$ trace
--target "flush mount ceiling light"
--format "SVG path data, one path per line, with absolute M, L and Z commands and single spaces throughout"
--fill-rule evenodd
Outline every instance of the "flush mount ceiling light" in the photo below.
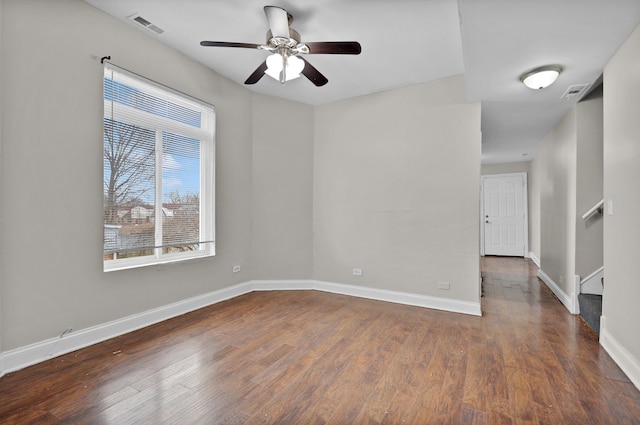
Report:
M 562 66 L 558 65 L 549 65 L 537 68 L 536 68 L 522 75 L 520 79 L 526 86 L 532 89 L 542 89 L 547 87 L 555 81 L 563 70 Z

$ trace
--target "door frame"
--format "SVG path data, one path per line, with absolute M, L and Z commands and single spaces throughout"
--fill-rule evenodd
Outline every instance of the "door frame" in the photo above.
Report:
M 530 258 L 528 247 L 528 193 L 527 172 L 517 172 L 515 173 L 489 174 L 485 175 L 481 175 L 480 190 L 480 218 L 479 222 L 480 228 L 480 255 L 485 257 L 485 232 L 484 219 L 485 215 L 484 204 L 484 187 L 486 178 L 503 178 L 521 176 L 523 180 L 522 191 L 523 209 L 524 213 L 523 240 L 523 258 Z

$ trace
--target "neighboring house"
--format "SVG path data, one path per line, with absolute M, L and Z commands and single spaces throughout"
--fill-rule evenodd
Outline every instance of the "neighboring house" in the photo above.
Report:
M 117 210 L 117 216 L 120 223 L 130 222 L 132 217 L 131 212 L 132 207 L 118 207 Z
M 131 219 L 135 222 L 143 222 L 150 221 L 150 218 L 154 216 L 154 208 L 149 208 L 142 206 L 136 206 L 131 209 Z
M 118 224 L 104 224 L 104 246 L 105 254 L 114 253 L 124 251 L 139 245 L 152 246 L 154 241 L 154 228 L 149 226 L 144 226 L 145 223 L 153 223 L 155 220 L 155 209 L 150 207 L 140 206 L 132 207 L 122 206 L 116 208 L 118 217 Z M 176 216 L 173 209 L 163 207 L 162 211 L 164 219 L 171 219 Z M 190 208 L 187 206 L 176 206 L 179 208 Z M 195 212 L 197 218 L 197 209 Z

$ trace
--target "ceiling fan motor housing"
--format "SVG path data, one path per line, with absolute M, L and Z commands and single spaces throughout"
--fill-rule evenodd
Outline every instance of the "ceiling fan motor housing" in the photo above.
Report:
M 300 34 L 295 30 L 289 27 L 290 38 L 282 37 L 273 37 L 271 30 L 267 31 L 266 38 L 266 44 L 271 47 L 276 48 L 285 45 L 292 48 L 296 46 L 300 43 Z

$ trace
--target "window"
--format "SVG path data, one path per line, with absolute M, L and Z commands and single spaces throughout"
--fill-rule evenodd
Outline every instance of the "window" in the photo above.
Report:
M 103 122 L 104 164 L 104 211 L 103 254 L 104 270 L 108 271 L 215 255 L 214 228 L 214 177 L 215 149 L 214 138 L 215 116 L 214 107 L 105 63 L 104 80 L 104 118 Z

